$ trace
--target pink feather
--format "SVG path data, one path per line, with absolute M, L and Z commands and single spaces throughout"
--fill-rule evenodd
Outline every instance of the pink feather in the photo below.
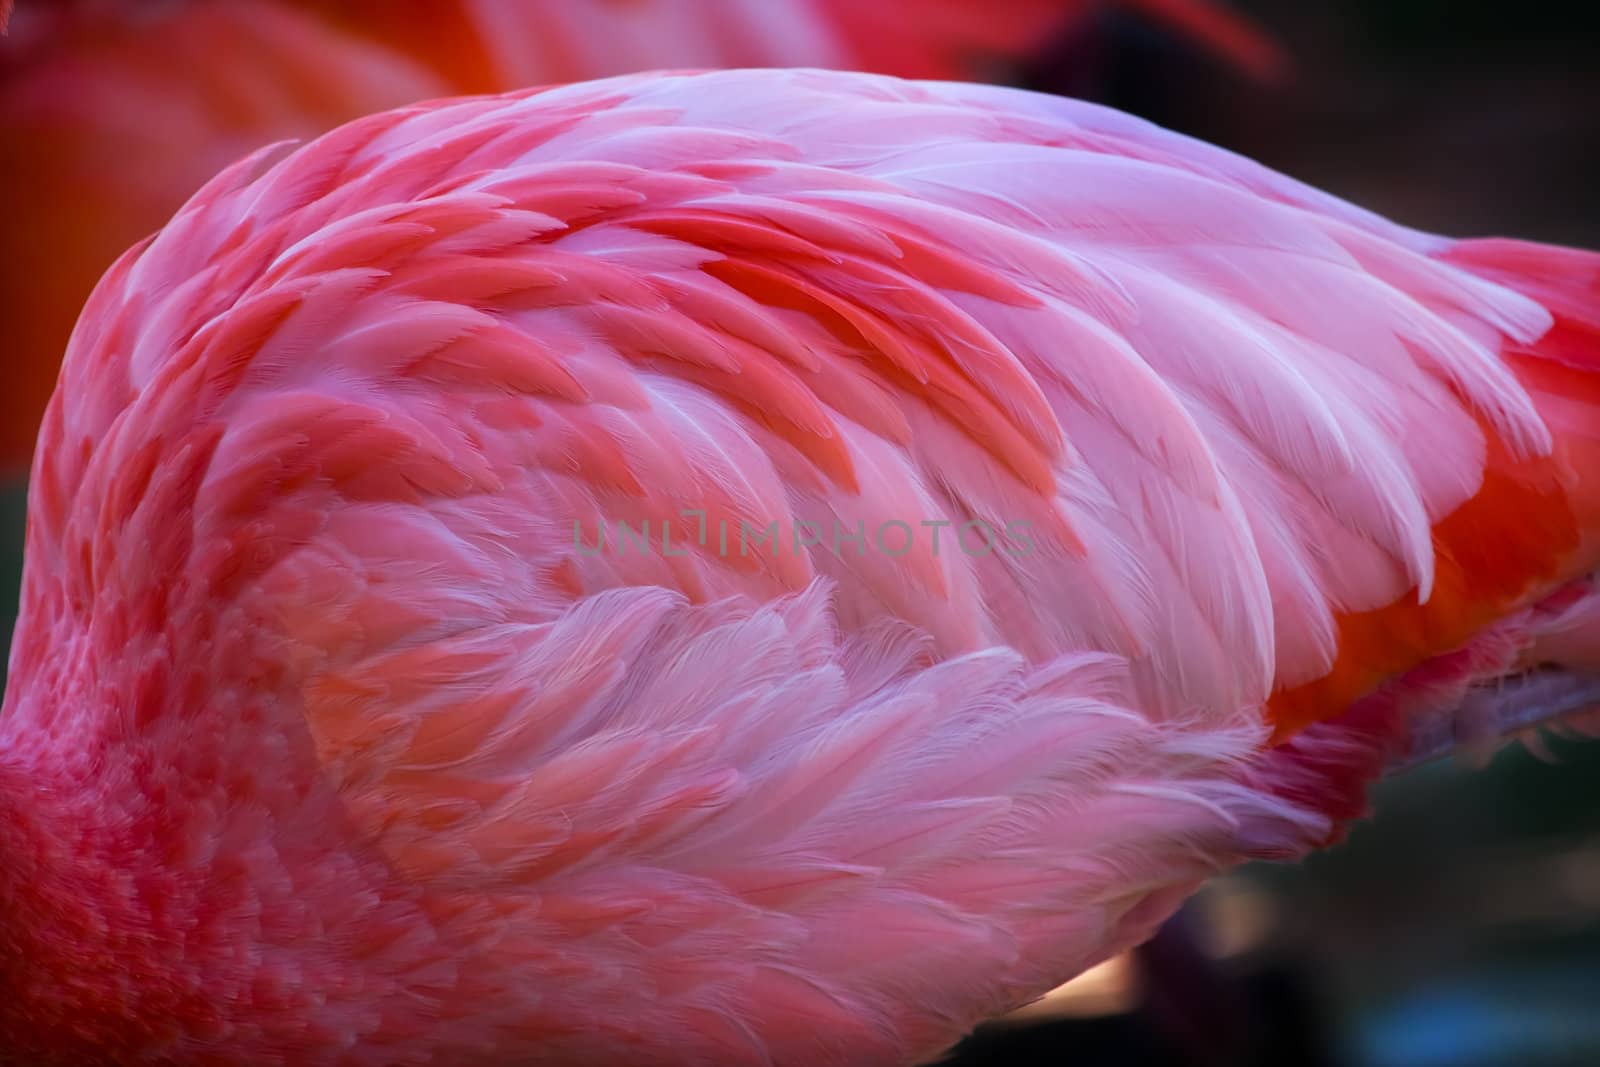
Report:
M 913 1063 L 937 1055 L 972 1027 L 1143 938 L 1211 873 L 1256 855 L 1295 856 L 1335 835 L 1411 730 L 1501 674 L 1538 665 L 1595 663 L 1593 419 L 1595 361 L 1581 363 L 1567 290 L 1510 263 L 1454 265 L 1474 249 L 1402 229 L 1239 159 L 1105 110 L 1021 93 L 813 71 L 651 75 L 409 108 L 360 120 L 294 151 L 268 150 L 224 172 L 110 271 L 83 312 L 33 469 L 23 603 L 0 730 L 0 1044 L 35 1063 Z M 1449 526 L 1507 485 L 1532 486 L 1579 530 Z M 1326 697 L 1305 731 L 1276 702 L 1327 678 L 1360 691 Z M 979 522 L 1026 540 L 971 550 Z M 1494 618 L 1454 640 L 1462 605 Z M 1402 641 L 1422 642 L 1398 670 L 1381 657 Z M 1554 322 L 1562 361 L 1537 347 Z

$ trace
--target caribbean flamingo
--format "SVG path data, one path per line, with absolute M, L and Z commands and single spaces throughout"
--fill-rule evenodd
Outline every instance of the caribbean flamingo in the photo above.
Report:
M 579 0 L 230 0 L 226 4 L 183 0 L 155 5 L 124 0 L 54 0 L 23 4 L 9 40 L 0 37 L 0 201 L 34 206 L 0 228 L 0 314 L 9 332 L 0 423 L 0 468 L 24 468 L 73 321 L 95 281 L 125 247 L 157 229 L 206 179 L 247 152 L 282 139 L 310 137 L 363 114 L 444 95 L 500 91 L 666 67 L 827 66 L 945 79 L 991 72 L 1100 10 L 1121 6 L 1185 33 L 1249 73 L 1269 75 L 1282 64 L 1277 51 L 1260 33 L 1206 0 Z
M 656 74 L 411 107 L 355 121 L 299 149 L 263 151 L 220 175 L 101 281 L 75 332 L 34 460 L 23 599 L 0 729 L 0 1044 L 29 1063 L 494 1064 L 898 1064 L 933 1058 L 970 1028 L 1144 938 L 1208 875 L 1252 856 L 1292 857 L 1335 838 L 1385 765 L 1595 704 L 1600 255 L 1508 241 L 1454 241 L 1405 229 L 1234 156 L 1097 106 L 1010 90 L 815 71 Z

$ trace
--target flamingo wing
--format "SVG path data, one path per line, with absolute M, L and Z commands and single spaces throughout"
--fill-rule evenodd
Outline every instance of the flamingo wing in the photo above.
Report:
M 1145 935 L 1207 872 L 1252 854 L 1293 853 L 1327 837 L 1332 813 L 1305 778 L 1328 752 L 1296 743 L 1357 743 L 1339 717 L 1381 683 L 1454 651 L 1495 620 L 1530 608 L 1593 568 L 1594 471 L 1577 421 L 1553 417 L 1542 342 L 1570 309 L 1502 257 L 1486 268 L 1464 246 L 1405 230 L 1241 160 L 1100 108 L 1008 91 L 815 71 L 646 76 L 405 109 L 360 120 L 283 157 L 259 156 L 218 177 L 102 283 L 74 339 L 37 463 L 11 727 L 60 679 L 60 647 L 98 647 L 97 676 L 138 744 L 177 745 L 199 722 L 305 753 L 227 804 L 260 841 L 306 790 L 330 789 L 348 818 L 350 849 L 374 856 L 431 920 L 430 941 L 363 939 L 361 962 L 405 1003 L 430 1002 L 429 1048 L 673 1062 L 695 1057 L 839 1064 L 932 1055 L 977 1022 Z M 325 1005 L 358 1042 L 380 1039 L 384 1015 L 345 987 Z M 933 528 L 1025 538 L 932 547 Z M 147 620 L 160 642 L 119 642 L 126 619 Z M 177 665 L 212 670 L 199 705 Z

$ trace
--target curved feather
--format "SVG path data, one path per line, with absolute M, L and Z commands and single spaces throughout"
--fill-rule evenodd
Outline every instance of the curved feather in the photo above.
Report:
M 636 77 L 410 108 L 361 120 L 286 155 L 252 157 L 219 177 L 106 277 L 76 333 L 35 466 L 24 597 L 2 739 L 32 738 L 45 781 L 82 762 L 147 768 L 154 781 L 93 780 L 113 819 L 70 854 L 97 858 L 103 835 L 202 894 L 220 892 L 216 864 L 237 863 L 273 902 L 315 872 L 304 921 L 353 923 L 324 955 L 301 956 L 238 910 L 207 905 L 207 935 L 140 960 L 174 988 L 205 983 L 231 1005 L 260 977 L 243 945 L 325 997 L 313 1013 L 272 1001 L 212 1022 L 172 1021 L 180 1054 L 304 1055 L 306 1025 L 358 1063 L 421 1057 L 811 1063 L 911 1060 L 1146 933 L 1209 871 L 1252 855 L 1292 854 L 1328 837 L 1380 757 L 1409 684 L 1594 567 L 1592 431 L 1550 397 L 1585 405 L 1590 394 L 1556 386 L 1538 339 L 1570 306 L 1452 250 L 1232 158 L 1099 110 L 1018 93 L 809 71 Z M 76 1018 L 76 1040 L 147 1049 L 149 1005 L 96 989 L 50 1018 Z M 51 899 L 29 895 L 30 954 L 64 967 L 76 950 Z M 1493 641 L 1446 672 L 1451 686 L 1515 659 Z M 154 923 L 143 896 L 112 896 L 104 928 Z M 257 739 L 274 753 L 269 780 L 244 766 Z M 973 546 L 980 524 L 1027 537 Z

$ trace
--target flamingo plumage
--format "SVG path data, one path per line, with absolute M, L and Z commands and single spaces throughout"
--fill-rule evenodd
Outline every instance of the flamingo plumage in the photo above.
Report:
M 0 729 L 0 1044 L 31 1063 L 490 1064 L 911 1064 L 936 1056 L 974 1026 L 1144 938 L 1205 878 L 1248 857 L 1293 857 L 1336 838 L 1373 778 L 1441 732 L 1494 729 L 1593 705 L 1596 535 L 1600 532 L 1600 256 L 1509 241 L 1455 241 L 1406 229 L 1235 156 L 1101 107 L 1013 90 L 842 73 L 755 71 L 644 75 L 383 112 L 229 168 L 110 270 L 83 311 L 35 451 L 22 605 Z
M 857 69 L 917 78 L 969 78 L 1000 70 L 1100 11 L 1120 6 L 1196 39 L 1243 71 L 1269 77 L 1284 65 L 1279 52 L 1260 32 L 1207 0 L 678 0 L 230 0 L 226 3 L 185 0 L 157 5 L 119 0 L 53 0 L 23 4 L 9 38 L 0 37 L 0 201 L 34 206 L 0 228 L 0 316 L 9 328 L 0 428 L 0 471 L 23 472 L 73 323 L 94 283 L 124 248 L 159 228 L 203 182 L 245 153 L 280 140 L 310 137 L 365 114 L 450 94 L 495 92 L 654 69 L 800 66 Z

